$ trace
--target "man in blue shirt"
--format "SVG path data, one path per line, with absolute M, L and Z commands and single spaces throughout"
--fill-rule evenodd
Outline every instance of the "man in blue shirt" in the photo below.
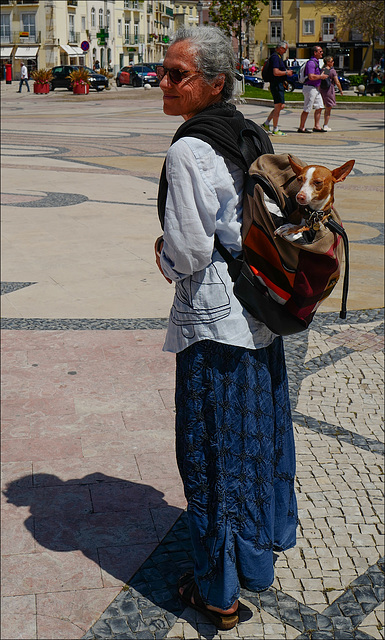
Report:
M 273 120 L 273 129 L 271 133 L 275 135 L 283 136 L 287 135 L 278 129 L 278 121 L 281 110 L 283 110 L 285 105 L 285 99 L 284 80 L 293 74 L 293 70 L 287 70 L 282 58 L 288 48 L 288 43 L 284 41 L 278 44 L 274 53 L 270 56 L 269 65 L 271 75 L 270 88 L 274 103 L 274 108 L 262 126 L 266 131 L 270 132 L 270 121 Z
M 322 79 L 326 79 L 328 76 L 322 72 L 319 66 L 319 61 L 323 55 L 323 51 L 321 47 L 317 45 L 313 47 L 313 55 L 306 64 L 305 73 L 306 78 L 303 86 L 304 102 L 304 107 L 300 119 L 300 124 L 297 133 L 312 133 L 305 128 L 306 118 L 314 106 L 314 125 L 313 132 L 325 132 L 320 125 L 321 112 L 324 105 L 322 97 L 319 89 Z

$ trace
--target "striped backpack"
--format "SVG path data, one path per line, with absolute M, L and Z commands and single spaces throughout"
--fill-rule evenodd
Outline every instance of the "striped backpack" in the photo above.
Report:
M 242 245 L 243 250 L 241 256 L 234 258 L 215 237 L 215 247 L 228 264 L 228 269 L 234 284 L 234 293 L 241 303 L 254 317 L 263 322 L 277 335 L 290 335 L 307 329 L 318 307 L 332 292 L 339 279 L 344 245 L 345 251 L 345 272 L 340 317 L 345 319 L 348 288 L 348 240 L 339 216 L 333 207 L 329 220 L 317 231 L 312 230 L 304 232 L 300 240 L 292 241 L 274 234 L 275 230 L 285 222 L 298 207 L 295 197 L 300 189 L 287 155 L 263 154 L 252 163 L 246 176 L 243 206 Z M 291 155 L 295 162 L 301 166 L 307 166 L 304 162 Z

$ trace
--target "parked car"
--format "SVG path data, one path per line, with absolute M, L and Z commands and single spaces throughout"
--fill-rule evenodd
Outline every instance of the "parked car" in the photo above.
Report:
M 163 64 L 164 63 L 157 62 L 155 63 L 151 62 L 147 62 L 146 65 L 148 67 L 153 71 L 156 72 L 158 66 L 162 66 Z
M 64 65 L 60 66 L 54 67 L 52 69 L 53 78 L 50 82 L 50 90 L 53 91 L 57 88 L 65 88 L 72 91 L 72 84 L 70 79 L 68 76 L 72 70 L 79 69 L 79 65 Z M 89 73 L 90 89 L 94 89 L 97 91 L 101 91 L 108 86 L 108 79 L 103 75 L 97 73 L 88 67 L 85 67 Z
M 298 73 L 294 71 L 292 76 L 288 77 L 287 82 L 287 86 L 286 91 L 292 92 L 295 89 L 302 89 L 303 84 L 298 81 Z M 343 91 L 350 88 L 350 83 L 349 79 L 343 76 L 338 74 L 338 78 L 340 82 Z M 336 92 L 338 92 L 338 88 L 335 86 Z
M 247 85 L 262 89 L 264 88 L 264 81 L 260 78 L 255 76 L 249 75 L 245 75 L 244 78 L 245 85 Z
M 142 65 L 127 66 L 123 67 L 117 74 L 116 79 L 116 83 L 118 87 L 125 85 L 130 85 L 134 87 L 140 87 L 147 83 L 153 86 L 159 86 L 159 81 L 156 72 L 146 65 Z

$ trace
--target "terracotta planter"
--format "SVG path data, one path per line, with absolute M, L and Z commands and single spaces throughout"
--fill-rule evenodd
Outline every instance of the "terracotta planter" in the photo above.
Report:
M 84 83 L 74 83 L 73 88 L 73 94 L 81 95 L 88 94 L 89 92 L 89 85 Z
M 48 94 L 50 89 L 50 86 L 48 82 L 44 83 L 40 83 L 36 82 L 34 84 L 34 93 L 37 94 Z

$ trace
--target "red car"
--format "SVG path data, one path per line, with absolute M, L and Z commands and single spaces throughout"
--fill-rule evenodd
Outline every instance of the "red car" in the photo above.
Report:
M 117 87 L 124 85 L 131 85 L 134 87 L 139 87 L 149 83 L 152 86 L 159 86 L 159 80 L 155 71 L 144 65 L 139 64 L 132 66 L 125 66 L 117 73 L 116 80 Z

